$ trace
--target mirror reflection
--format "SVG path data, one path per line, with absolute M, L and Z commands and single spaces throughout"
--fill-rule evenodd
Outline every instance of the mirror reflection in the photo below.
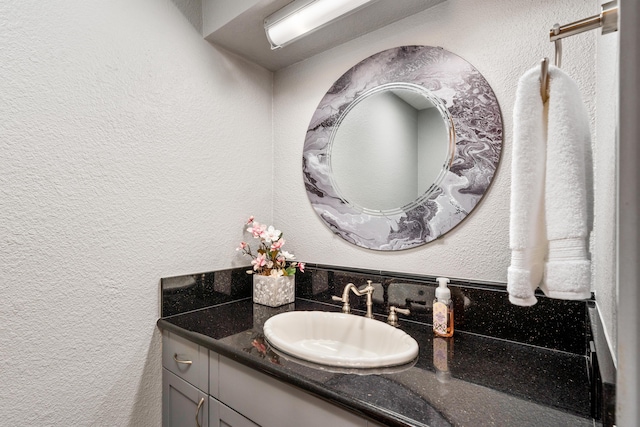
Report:
M 441 181 L 453 154 L 454 142 L 451 133 L 450 119 L 441 101 L 422 87 L 403 83 L 393 83 L 379 86 L 356 99 L 342 115 L 332 136 L 329 151 L 332 182 L 339 195 L 356 208 L 384 213 L 407 207 L 428 196 Z

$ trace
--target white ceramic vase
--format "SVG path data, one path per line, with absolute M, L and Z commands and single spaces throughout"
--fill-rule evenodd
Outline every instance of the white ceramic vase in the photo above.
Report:
M 295 298 L 295 275 L 278 277 L 253 274 L 253 302 L 272 307 L 276 307 L 293 302 Z

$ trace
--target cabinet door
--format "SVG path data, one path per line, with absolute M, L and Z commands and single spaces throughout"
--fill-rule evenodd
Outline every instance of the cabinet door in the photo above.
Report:
M 166 369 L 163 369 L 163 427 L 208 427 L 208 397 L 205 393 L 201 391 Z
M 209 427 L 259 427 L 259 426 L 235 411 L 215 399 L 210 397 L 209 400 Z

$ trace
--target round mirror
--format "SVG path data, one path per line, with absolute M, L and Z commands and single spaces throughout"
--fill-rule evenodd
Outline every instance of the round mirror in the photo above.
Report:
M 454 139 L 450 117 L 441 101 L 421 86 L 404 83 L 382 85 L 364 93 L 351 103 L 338 120 L 329 144 L 330 177 L 337 194 L 356 209 L 375 215 L 386 215 L 409 209 L 419 204 L 430 195 L 441 181 L 451 161 L 454 150 Z
M 500 109 L 494 93 L 486 80 L 471 64 L 441 48 L 425 46 L 403 46 L 378 53 L 358 63 L 337 80 L 320 102 L 308 128 L 303 152 L 303 174 L 308 197 L 315 211 L 330 229 L 344 239 L 361 247 L 378 250 L 402 250 L 425 244 L 443 235 L 464 220 L 477 205 L 489 187 L 499 162 L 502 144 L 502 121 Z

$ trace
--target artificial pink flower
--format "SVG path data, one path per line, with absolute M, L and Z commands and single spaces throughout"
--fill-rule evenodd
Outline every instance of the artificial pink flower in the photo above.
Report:
M 259 238 L 264 234 L 266 229 L 266 225 L 260 224 L 256 221 L 255 220 L 252 227 L 247 228 L 247 231 L 252 234 L 254 238 Z
M 259 239 L 258 254 L 254 255 L 248 243 L 243 241 L 236 250 L 242 251 L 244 255 L 248 255 L 252 257 L 252 269 L 246 272 L 250 274 L 269 274 L 276 277 L 289 274 L 293 274 L 298 264 L 292 261 L 287 269 L 287 262 L 295 259 L 294 255 L 282 249 L 286 241 L 282 237 L 282 232 L 273 226 L 269 226 L 262 224 L 255 220 L 254 216 L 250 216 L 245 224 L 246 232 L 250 233 L 255 239 Z M 304 271 L 304 264 L 299 264 L 300 271 Z
M 300 271 L 300 272 L 304 273 L 305 263 L 299 262 L 297 265 Z
M 280 239 L 276 241 L 271 244 L 271 249 L 275 251 L 276 250 L 278 250 L 284 245 L 285 241 L 283 238 L 280 238 Z
M 266 258 L 264 254 L 258 254 L 255 259 L 252 260 L 253 269 L 257 271 L 259 269 L 265 266 L 267 262 Z

